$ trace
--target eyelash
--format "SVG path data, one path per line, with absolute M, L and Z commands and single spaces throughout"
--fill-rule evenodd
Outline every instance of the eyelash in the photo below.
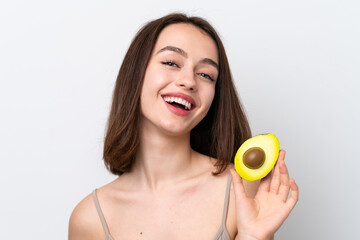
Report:
M 200 76 L 210 80 L 210 81 L 214 81 L 214 80 L 210 75 L 203 73 L 199 73 Z
M 165 65 L 172 67 L 176 67 L 179 68 L 179 66 L 175 63 L 176 62 L 172 60 L 169 60 L 161 62 L 164 66 Z M 209 75 L 205 73 L 199 73 L 198 75 L 202 77 L 211 80 L 209 81 L 214 81 L 214 79 Z
M 168 60 L 160 63 L 162 63 L 162 64 L 172 67 L 180 67 L 175 63 L 176 62 L 172 60 Z

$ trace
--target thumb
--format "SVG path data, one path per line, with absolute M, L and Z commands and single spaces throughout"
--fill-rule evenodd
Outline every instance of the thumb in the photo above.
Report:
M 232 181 L 234 188 L 235 193 L 235 197 L 237 201 L 241 201 L 242 199 L 247 198 L 247 196 L 244 188 L 242 179 L 236 171 L 235 169 L 230 169 L 230 172 L 232 176 Z

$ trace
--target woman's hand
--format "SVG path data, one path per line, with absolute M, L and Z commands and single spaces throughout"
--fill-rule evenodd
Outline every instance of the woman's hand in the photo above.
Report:
M 298 188 L 294 180 L 289 178 L 288 171 L 284 161 L 285 154 L 285 150 L 280 150 L 279 157 L 272 173 L 263 179 L 262 179 L 257 193 L 254 199 L 248 198 L 245 192 L 241 177 L 237 174 L 235 170 L 231 169 L 233 185 L 235 190 L 237 224 L 238 230 L 237 239 L 252 239 L 261 240 L 270 239 L 286 219 L 296 204 L 298 197 Z M 288 197 L 290 189 L 291 189 L 290 197 Z

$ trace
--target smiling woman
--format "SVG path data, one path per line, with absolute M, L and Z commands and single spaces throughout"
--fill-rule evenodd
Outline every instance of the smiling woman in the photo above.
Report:
M 298 190 L 294 180 L 290 179 L 284 162 L 285 151 L 281 151 L 272 175 L 262 181 L 258 190 L 259 182 L 243 182 L 233 169 L 233 159 L 238 148 L 245 140 L 251 137 L 249 125 L 235 90 L 225 52 L 221 40 L 208 22 L 198 17 L 188 17 L 182 14 L 172 14 L 148 23 L 136 35 L 123 61 L 116 82 L 105 140 L 103 157 L 108 170 L 119 177 L 115 181 L 95 190 L 81 201 L 75 208 L 70 218 L 69 231 L 69 239 L 145 239 L 270 239 L 295 206 L 298 196 Z
M 190 24 L 178 23 L 165 27 L 158 38 L 148 64 L 144 79 L 141 97 L 141 110 L 143 117 L 141 132 L 145 134 L 148 131 L 152 131 L 150 126 L 156 126 L 171 135 L 190 135 L 190 131 L 205 117 L 211 105 L 215 92 L 215 88 L 218 70 L 214 65 L 217 66 L 218 56 L 216 45 L 212 39 L 198 28 Z M 191 107 L 188 111 L 183 107 L 182 102 Z M 151 124 L 146 124 L 149 120 Z
M 104 159 L 109 170 L 113 173 L 118 175 L 129 170 L 133 162 L 139 142 L 140 100 L 141 88 L 148 89 L 147 84 L 143 85 L 146 69 L 138 66 L 149 66 L 152 59 L 156 57 L 160 63 L 176 72 L 191 67 L 182 65 L 184 59 L 188 59 L 188 52 L 176 43 L 185 43 L 184 40 L 189 42 L 189 46 L 197 46 L 192 49 L 207 51 L 210 46 L 213 51 L 213 57 L 202 56 L 197 67 L 206 67 L 208 72 L 201 72 L 197 69 L 198 76 L 216 81 L 215 96 L 211 107 L 206 117 L 191 133 L 191 145 L 194 150 L 217 159 L 217 173 L 224 171 L 228 164 L 235 155 L 237 148 L 247 139 L 251 136 L 249 125 L 236 93 L 232 79 L 224 47 L 218 35 L 211 25 L 203 19 L 196 17 L 189 18 L 180 14 L 174 14 L 149 22 L 142 28 L 135 37 L 125 57 L 121 66 L 114 91 L 113 102 L 109 119 L 107 135 L 105 140 Z M 176 25 L 188 25 L 188 30 L 182 34 L 176 30 L 181 27 L 177 26 L 173 30 L 166 27 Z M 169 44 L 159 43 L 158 38 L 165 34 Z M 189 38 L 192 34 L 190 30 L 194 31 L 201 39 Z M 208 41 L 206 46 L 203 38 Z M 147 75 L 151 70 L 147 69 Z M 172 34 L 167 33 L 172 30 Z M 123 129 L 118 131 L 115 129 Z

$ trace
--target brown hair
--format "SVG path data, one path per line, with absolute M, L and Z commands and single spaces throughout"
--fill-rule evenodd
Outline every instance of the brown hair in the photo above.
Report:
M 148 23 L 139 30 L 132 42 L 124 58 L 118 74 L 114 91 L 112 104 L 108 121 L 105 139 L 103 156 L 106 168 L 114 174 L 118 175 L 130 171 L 139 145 L 140 97 L 145 71 L 155 44 L 160 33 L 167 25 L 178 23 L 184 23 L 191 24 L 199 28 L 209 35 L 216 42 L 219 58 L 219 73 L 213 101 L 207 115 L 191 132 L 190 142 L 193 149 L 201 153 L 217 159 L 215 165 L 217 169 L 215 175 L 224 171 L 228 164 L 232 162 L 237 150 L 244 141 L 251 137 L 251 133 L 249 125 L 234 86 L 226 54 L 222 43 L 214 28 L 204 19 L 197 17 L 191 17 L 178 13 L 174 13 L 152 21 Z

